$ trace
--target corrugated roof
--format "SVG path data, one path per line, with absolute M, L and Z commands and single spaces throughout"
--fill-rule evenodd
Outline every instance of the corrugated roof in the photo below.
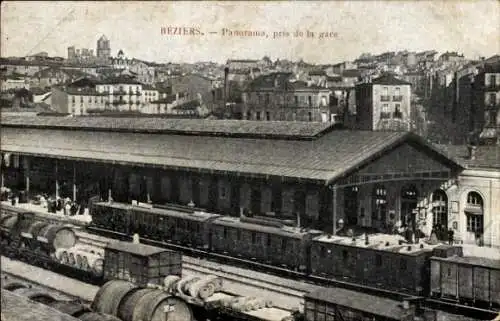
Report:
M 284 122 L 278 121 L 274 122 L 230 120 L 202 120 L 151 118 L 146 118 L 78 117 L 63 120 L 49 117 L 28 119 L 17 116 L 1 117 L 1 126 L 6 127 L 50 128 L 59 129 L 78 129 L 129 132 L 187 134 L 225 136 L 262 137 L 275 137 L 299 139 L 304 138 L 312 138 L 320 135 L 332 127 L 332 123 L 302 122 Z
M 308 299 L 317 300 L 348 308 L 348 309 L 358 311 L 364 312 L 378 316 L 386 317 L 392 320 L 404 320 L 407 316 L 412 314 L 412 311 L 403 309 L 402 302 L 377 296 L 370 295 L 360 292 L 356 292 L 340 288 L 321 288 L 321 289 L 305 294 L 306 301 Z
M 104 162 L 154 166 L 170 168 L 224 173 L 229 172 L 250 176 L 266 177 L 271 176 L 285 178 L 310 180 L 316 182 L 327 183 L 370 161 L 378 154 L 386 151 L 404 141 L 414 141 L 423 148 L 433 149 L 411 133 L 400 132 L 380 132 L 339 130 L 330 132 L 315 140 L 289 140 L 203 136 L 197 135 L 153 134 L 50 129 L 16 128 L 3 126 L 1 132 L 2 150 L 40 156 L 86 160 L 90 159 Z M 55 118 L 54 122 L 64 123 L 69 119 Z M 193 124 L 206 122 L 201 120 L 191 120 Z M 454 163 L 443 157 L 443 162 Z

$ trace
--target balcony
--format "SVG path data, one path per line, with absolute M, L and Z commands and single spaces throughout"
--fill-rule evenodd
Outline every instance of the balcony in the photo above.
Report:
M 500 84 L 488 84 L 484 86 L 485 90 L 486 91 L 496 91 L 500 90 Z
M 403 96 L 401 95 L 397 95 L 399 96 L 393 96 L 393 101 L 397 102 L 401 102 L 403 100 Z
M 390 96 L 388 95 L 381 95 L 380 100 L 384 102 L 386 102 L 390 101 Z
M 391 117 L 391 113 L 389 112 L 381 112 L 380 115 L 380 119 L 390 119 Z
M 404 118 L 403 117 L 402 113 L 399 111 L 397 111 L 393 113 L 393 118 L 400 119 Z

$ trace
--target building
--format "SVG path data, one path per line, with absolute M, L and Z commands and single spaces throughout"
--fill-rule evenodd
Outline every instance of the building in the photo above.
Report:
M 88 78 L 84 78 L 65 86 L 56 86 L 52 87 L 51 104 L 54 111 L 61 113 L 76 115 L 85 115 L 100 110 L 104 110 L 106 105 L 107 107 L 109 102 L 108 94 L 99 92 L 96 89 L 96 82 Z
M 31 86 L 36 87 L 44 88 L 65 83 L 68 82 L 72 82 L 89 75 L 77 69 L 62 69 L 59 67 L 50 67 L 36 73 L 30 78 L 30 82 Z
M 274 73 L 261 76 L 251 81 L 242 95 L 243 104 L 242 106 L 241 115 L 233 115 L 236 117 L 241 116 L 242 119 L 249 120 L 286 121 L 299 121 L 330 122 L 332 114 L 330 110 L 330 89 L 302 81 L 295 81 L 292 77 L 292 73 Z
M 10 59 L 0 58 L 0 66 L 4 71 L 5 75 L 10 75 L 14 74 L 32 77 L 36 72 L 47 68 L 52 64 L 45 61 L 28 61 L 20 59 Z
M 332 234 L 340 218 L 349 225 L 388 231 L 398 222 L 421 229 L 428 237 L 434 225 L 454 230 L 456 241 L 500 248 L 500 204 L 497 196 L 500 190 L 498 148 L 494 146 L 479 146 L 473 157 L 467 156 L 467 149 L 455 151 L 434 146 L 410 132 L 335 130 L 333 124 L 296 122 L 263 122 L 229 121 L 103 118 L 89 117 L 83 121 L 73 118 L 33 117 L 25 120 L 2 118 L 2 170 L 6 186 L 27 189 L 32 193 L 41 191 L 82 200 L 98 193 L 107 199 L 109 194 L 117 202 L 144 201 L 150 199 L 155 203 L 194 204 L 215 213 L 237 216 L 245 211 L 281 219 L 294 219 L 301 227 L 316 228 Z
M 111 57 L 111 52 L 110 41 L 105 37 L 107 36 L 103 35 L 98 39 L 97 44 L 96 54 L 98 59 L 107 60 Z
M 491 144 L 500 144 L 500 63 L 494 64 L 486 64 L 481 72 L 476 76 L 474 81 L 476 90 L 477 112 L 480 116 L 477 129 L 481 132 L 480 137 L 483 142 Z
M 144 85 L 133 77 L 123 75 L 119 77 L 114 77 L 103 80 L 96 84 L 95 89 L 101 94 L 108 96 L 108 100 L 105 103 L 104 109 L 116 111 L 141 111 L 145 104 L 145 98 L 142 87 Z
M 128 68 L 131 72 L 135 74 L 138 81 L 145 84 L 153 84 L 157 81 L 155 76 L 156 74 L 155 67 L 149 63 L 144 62 L 137 59 L 132 59 L 132 60 Z
M 500 247 L 500 200 L 498 196 L 500 192 L 500 149 L 496 146 L 445 145 L 439 147 L 452 157 L 460 162 L 465 168 L 458 176 L 454 183 L 440 196 L 433 197 L 434 201 L 439 200 L 444 202 L 449 206 L 433 209 L 434 213 L 442 213 L 435 217 L 433 223 L 457 228 L 459 240 L 465 244 L 473 244 Z
M 411 116 L 411 83 L 399 79 L 390 74 L 387 74 L 375 79 L 370 83 L 365 83 L 356 85 L 356 122 L 353 127 L 364 130 L 410 130 Z

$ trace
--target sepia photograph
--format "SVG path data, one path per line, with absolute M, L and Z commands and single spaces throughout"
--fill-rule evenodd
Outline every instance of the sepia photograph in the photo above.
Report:
M 0 255 L 1 321 L 491 321 L 500 321 L 500 2 L 494 0 L 180 1 L 9 1 L 0 3 Z

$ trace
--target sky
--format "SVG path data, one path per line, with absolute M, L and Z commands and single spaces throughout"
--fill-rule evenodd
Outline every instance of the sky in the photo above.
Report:
M 206 2 L 60 2 L 4 1 L 1 5 L 1 57 L 22 56 L 45 51 L 51 56 L 67 57 L 67 46 L 96 49 L 96 42 L 103 34 L 109 39 L 113 57 L 121 48 L 127 57 L 159 62 L 183 62 L 212 61 L 222 63 L 229 59 L 259 59 L 266 55 L 273 59 L 291 59 L 324 64 L 356 59 L 362 52 L 381 53 L 387 51 L 407 50 L 412 51 L 435 50 L 439 52 L 457 51 L 469 58 L 487 57 L 500 53 L 500 2 L 493 0 L 458 1 L 454 0 L 436 1 L 357 1 L 291 2 L 287 1 L 231 2 L 214 1 Z M 161 35 L 161 27 L 169 27 L 172 34 L 184 27 L 200 30 L 203 35 Z M 222 28 L 234 31 L 260 31 L 265 36 L 234 36 L 222 35 Z M 278 32 L 289 32 L 288 37 L 284 34 L 276 38 Z M 315 33 L 313 37 L 307 37 L 307 31 Z M 321 33 L 329 36 L 320 38 Z

